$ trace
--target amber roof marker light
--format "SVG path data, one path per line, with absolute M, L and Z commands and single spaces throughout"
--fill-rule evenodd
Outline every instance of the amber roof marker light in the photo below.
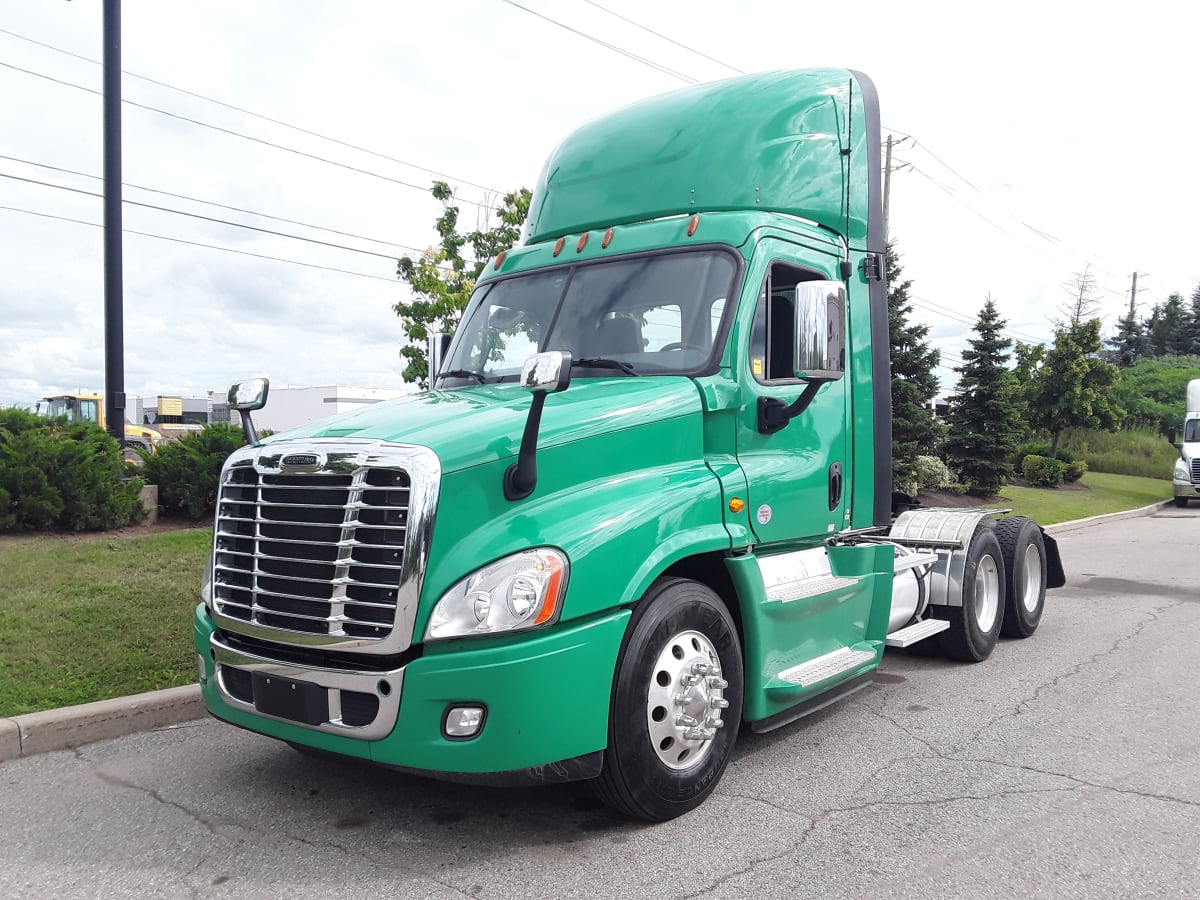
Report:
M 687 228 L 687 236 L 692 237 L 697 230 L 700 218 L 699 214 L 694 214 L 689 220 Z

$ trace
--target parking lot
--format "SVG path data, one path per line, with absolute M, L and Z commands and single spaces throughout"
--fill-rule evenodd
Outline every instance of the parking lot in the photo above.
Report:
M 1069 585 L 1050 594 L 1040 631 L 1026 641 L 1003 640 L 990 660 L 976 666 L 890 651 L 871 688 L 812 717 L 761 737 L 744 730 L 726 776 L 708 803 L 683 818 L 656 827 L 624 821 L 600 807 L 583 784 L 524 790 L 493 790 L 446 784 L 347 763 L 313 761 L 276 742 L 209 720 L 0 764 L 0 896 L 15 897 L 652 897 L 1077 897 L 1200 896 L 1200 717 L 1195 685 L 1200 657 L 1200 506 L 1084 527 L 1058 534 Z

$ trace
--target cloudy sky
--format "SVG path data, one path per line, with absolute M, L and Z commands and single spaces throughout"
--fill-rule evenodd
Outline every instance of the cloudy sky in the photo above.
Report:
M 391 306 L 406 295 L 395 275 L 395 256 L 431 245 L 438 207 L 427 188 L 440 175 L 456 187 L 468 227 L 500 193 L 533 183 L 545 154 L 573 127 L 616 106 L 691 83 L 753 71 L 819 65 L 855 67 L 874 78 L 886 132 L 899 138 L 890 222 L 922 321 L 953 366 L 986 295 L 996 299 L 1014 337 L 1045 340 L 1068 280 L 1091 265 L 1108 331 L 1129 302 L 1130 274 L 1138 271 L 1140 311 L 1178 291 L 1188 296 L 1200 281 L 1194 44 L 1200 13 L 1196 2 L 975 4 L 914 2 L 835 4 L 683 0 L 461 0 L 451 3 L 302 0 L 123 0 L 126 392 L 198 395 L 244 376 L 266 374 L 274 385 L 399 385 L 401 330 Z M 100 0 L 4 0 L 0 16 L 0 405 L 25 404 L 52 392 L 104 388 L 102 229 L 102 137 Z

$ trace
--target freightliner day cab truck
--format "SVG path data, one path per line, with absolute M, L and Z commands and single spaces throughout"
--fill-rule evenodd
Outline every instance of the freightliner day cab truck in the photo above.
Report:
M 553 151 L 535 188 L 524 245 L 490 260 L 435 371 L 430 390 L 254 442 L 232 455 L 222 471 L 212 560 L 193 623 L 204 700 L 215 717 L 318 754 L 330 752 L 454 780 L 502 785 L 588 778 L 611 807 L 647 820 L 667 820 L 698 806 L 720 781 L 740 728 L 772 730 L 867 685 L 886 647 L 931 640 L 952 658 L 981 662 L 1002 633 L 1026 638 L 1038 627 L 1047 589 L 1064 580 L 1055 545 L 1034 522 L 988 510 L 914 509 L 892 518 L 889 345 L 881 213 L 879 116 L 874 85 L 855 71 L 821 69 L 762 74 L 694 87 L 641 102 L 583 126 Z M 264 402 L 265 382 L 230 389 L 253 438 L 249 411 Z
M 1182 440 L 1178 445 L 1180 452 L 1180 459 L 1176 462 L 1173 477 L 1174 504 L 1178 507 L 1187 507 L 1189 500 L 1200 500 L 1200 379 L 1194 379 L 1188 382 L 1186 393 L 1186 410 L 1182 430 Z

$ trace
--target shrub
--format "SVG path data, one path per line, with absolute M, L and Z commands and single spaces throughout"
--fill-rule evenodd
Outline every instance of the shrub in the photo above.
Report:
M 139 520 L 144 512 L 138 497 L 142 483 L 140 479 L 125 480 L 126 465 L 118 442 L 96 426 L 82 422 L 70 423 L 42 418 L 21 410 L 0 410 L 0 530 L 92 530 L 123 526 Z
M 185 515 L 193 519 L 200 519 L 214 510 L 221 467 L 229 454 L 245 443 L 241 429 L 230 424 L 220 423 L 206 426 L 201 431 L 184 434 L 178 440 L 161 444 L 155 452 L 145 457 L 142 473 L 148 482 L 158 485 L 159 501 L 164 515 Z
M 1073 483 L 1078 482 L 1083 475 L 1088 471 L 1088 463 L 1082 461 L 1072 462 L 1067 464 L 1064 472 L 1064 481 L 1068 483 Z
M 1028 455 L 1035 455 L 1048 458 L 1050 453 L 1050 444 L 1046 442 L 1031 442 L 1019 446 L 1015 451 L 1014 461 L 1021 463 Z M 1069 464 L 1076 462 L 1076 454 L 1065 446 L 1060 445 L 1056 457 L 1061 462 Z
M 1036 454 L 1030 454 L 1023 458 L 1021 468 L 1024 476 L 1032 485 L 1046 487 L 1055 487 L 1063 483 L 1067 464 L 1058 459 L 1052 459 Z

